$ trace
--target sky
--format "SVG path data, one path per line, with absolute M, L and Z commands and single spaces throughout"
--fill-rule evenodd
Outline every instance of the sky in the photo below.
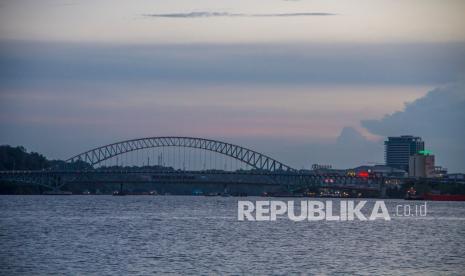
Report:
M 66 158 L 94 147 L 130 138 L 177 135 L 219 139 L 251 148 L 298 168 L 308 168 L 315 163 L 331 164 L 339 168 L 384 162 L 383 141 L 387 136 L 408 134 L 421 136 L 436 156 L 437 163 L 454 172 L 465 172 L 465 16 L 465 2 L 448 0 L 362 1 L 261 0 L 229 1 L 136 0 L 132 1 L 50 0 L 0 0 L 0 144 L 22 145 L 31 150 L 40 152 L 51 158 Z

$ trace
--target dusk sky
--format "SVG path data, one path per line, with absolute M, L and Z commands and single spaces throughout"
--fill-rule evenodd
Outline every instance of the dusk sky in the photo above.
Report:
M 297 168 L 308 168 L 314 163 L 331 164 L 337 168 L 384 162 L 383 142 L 386 136 L 419 135 L 425 140 L 427 148 L 435 153 L 437 164 L 449 168 L 449 172 L 465 172 L 465 1 L 442 0 L 368 1 L 255 0 L 239 1 L 138 0 L 134 1 L 48 0 L 0 0 L 0 144 L 21 145 L 52 158 L 65 158 L 97 146 L 131 138 L 177 135 L 218 139 L 252 148 Z

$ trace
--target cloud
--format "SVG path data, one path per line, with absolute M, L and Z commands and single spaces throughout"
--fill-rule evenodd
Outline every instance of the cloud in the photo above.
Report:
M 379 120 L 368 120 L 362 121 L 362 125 L 372 133 L 383 136 L 412 135 L 421 136 L 425 142 L 425 147 L 433 151 L 436 155 L 436 159 L 441 165 L 445 165 L 452 171 L 465 171 L 465 82 L 462 81 L 432 90 L 425 96 L 411 103 L 406 104 L 404 110 L 390 114 Z
M 361 165 L 366 165 L 381 164 L 384 162 L 383 157 L 384 151 L 382 142 L 373 142 L 364 137 L 356 130 L 350 127 L 342 128 L 342 130 L 336 141 L 326 142 L 316 142 L 290 141 L 282 139 L 278 140 L 274 140 L 270 137 L 266 139 L 255 140 L 250 138 L 236 139 L 235 142 L 268 154 L 287 164 L 296 168 L 310 168 L 312 164 L 330 164 L 334 168 L 344 169 L 357 167 Z
M 333 13 L 317 12 L 291 13 L 281 13 L 259 14 L 232 13 L 224 12 L 190 12 L 186 13 L 177 13 L 155 14 L 143 14 L 148 17 L 173 18 L 196 18 L 219 17 L 294 17 L 315 16 L 330 16 L 337 15 Z
M 401 44 L 397 45 L 347 44 L 332 45 L 328 44 L 238 44 L 134 45 L 114 45 L 83 43 L 64 43 L 8 42 L 0 41 L 0 81 L 10 82 L 16 80 L 26 81 L 35 80 L 50 80 L 54 82 L 65 79 L 115 81 L 135 81 L 150 80 L 231 83 L 272 83 L 313 84 L 317 83 L 348 84 L 393 84 L 398 85 L 444 83 L 454 80 L 454 74 L 465 73 L 465 44 Z
M 347 143 L 351 145 L 362 145 L 368 141 L 365 137 L 360 134 L 357 130 L 351 127 L 344 127 L 341 132 L 338 138 L 337 139 L 337 143 L 342 145 Z

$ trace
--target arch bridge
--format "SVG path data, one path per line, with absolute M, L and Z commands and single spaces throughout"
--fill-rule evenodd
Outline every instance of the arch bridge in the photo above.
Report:
M 0 172 L 0 179 L 28 183 L 33 183 L 51 188 L 58 189 L 67 183 L 128 183 L 133 182 L 142 183 L 146 182 L 157 183 L 162 182 L 179 183 L 201 183 L 205 182 L 218 184 L 225 183 L 248 185 L 268 185 L 286 187 L 287 190 L 294 190 L 300 187 L 330 186 L 326 183 L 329 179 L 337 187 L 354 188 L 371 188 L 378 189 L 384 180 L 380 178 L 366 179 L 338 175 L 330 176 L 299 171 L 262 153 L 237 145 L 216 140 L 191 137 L 165 136 L 142 138 L 122 141 L 94 148 L 76 155 L 66 160 L 65 167 L 55 167 L 40 171 L 10 171 Z M 253 168 L 253 170 L 237 170 L 233 171 L 219 170 L 198 170 L 198 171 L 179 169 L 163 166 L 157 168 L 131 167 L 103 167 L 92 169 L 83 169 L 79 165 L 84 162 L 88 168 L 103 164 L 108 160 L 122 155 L 141 150 L 171 147 L 197 149 L 203 152 L 210 152 L 234 159 Z
M 281 171 L 292 172 L 296 170 L 268 156 L 247 148 L 233 144 L 215 140 L 191 137 L 180 137 L 174 136 L 172 137 L 152 137 L 128 140 L 110 144 L 92 149 L 74 156 L 65 161 L 68 163 L 72 163 L 80 161 L 85 162 L 93 166 L 112 158 L 126 153 L 144 149 L 166 147 L 179 147 L 200 149 L 217 153 L 233 158 L 250 166 L 255 169 L 273 172 Z

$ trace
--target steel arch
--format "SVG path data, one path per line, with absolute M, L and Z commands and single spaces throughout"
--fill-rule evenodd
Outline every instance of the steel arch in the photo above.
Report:
M 220 141 L 208 139 L 191 137 L 152 137 L 135 139 L 118 142 L 92 149 L 69 158 L 66 162 L 70 163 L 78 161 L 85 161 L 93 166 L 103 161 L 121 154 L 133 151 L 150 148 L 161 147 L 171 147 L 169 146 L 196 148 L 214 152 L 234 158 L 251 166 L 257 169 L 271 171 L 296 171 L 293 168 L 265 155 L 249 149 L 236 145 Z

